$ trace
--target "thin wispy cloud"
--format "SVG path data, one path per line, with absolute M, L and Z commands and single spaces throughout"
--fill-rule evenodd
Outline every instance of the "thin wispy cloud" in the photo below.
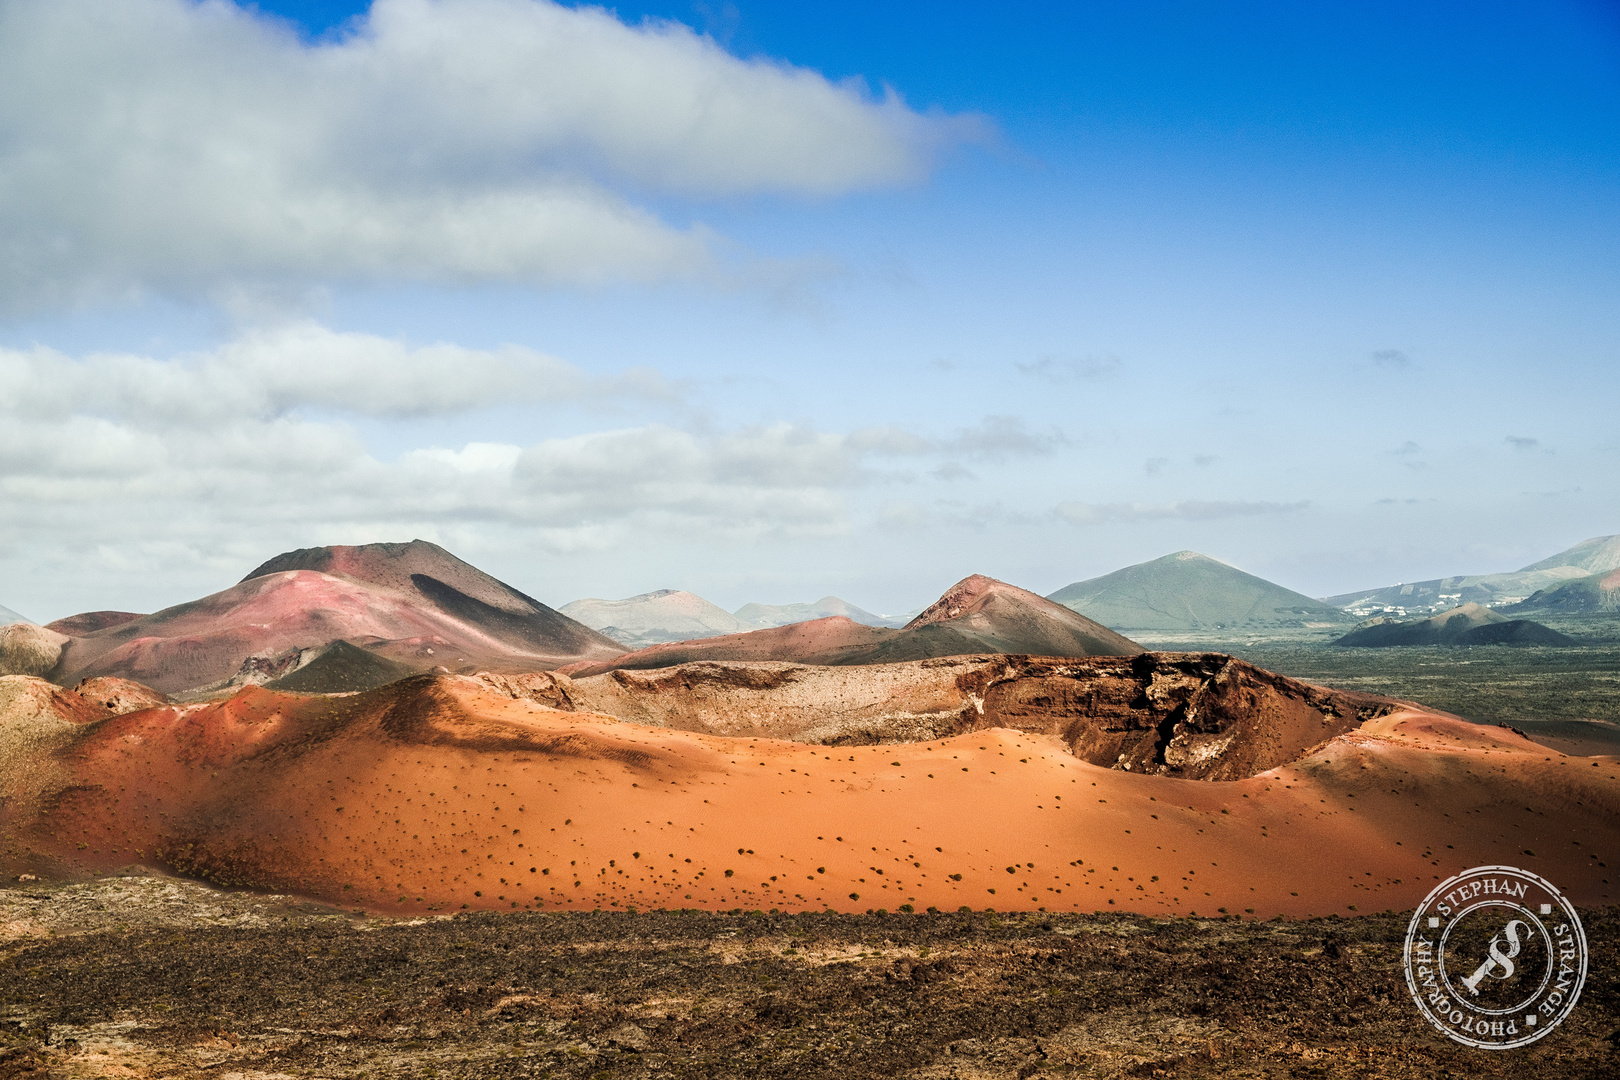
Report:
M 911 431 L 894 427 L 874 427 L 857 430 L 850 435 L 851 444 L 871 453 L 895 456 L 944 455 L 973 460 L 1002 461 L 1016 458 L 1049 456 L 1070 441 L 1061 431 L 1054 429 L 1043 431 L 1032 430 L 1019 416 L 993 415 L 944 437 L 926 437 Z
M 1123 370 L 1123 362 L 1116 356 L 1065 358 L 1045 356 L 1034 361 L 1014 363 L 1016 370 L 1022 375 L 1050 382 L 1078 382 L 1102 380 L 1116 376 Z
M 1114 523 L 1159 520 L 1207 521 L 1227 518 L 1263 516 L 1295 513 L 1310 507 L 1309 501 L 1284 502 L 1264 501 L 1223 501 L 1185 500 L 1165 503 L 1118 503 L 1098 504 L 1079 502 L 1064 502 L 1054 507 L 1054 514 L 1060 519 L 1071 524 L 1087 526 Z

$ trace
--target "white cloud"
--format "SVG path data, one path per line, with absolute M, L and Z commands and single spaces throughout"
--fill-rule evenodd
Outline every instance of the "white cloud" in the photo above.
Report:
M 891 93 L 875 99 L 861 87 L 770 60 L 741 60 L 677 23 L 653 22 L 630 28 L 600 8 L 569 8 L 539 0 L 379 0 L 351 34 L 333 42 L 302 43 L 288 26 L 221 0 L 0 0 L 0 293 L 14 309 L 153 288 L 183 293 L 220 292 L 236 282 L 396 279 L 575 282 L 691 276 L 712 267 L 712 238 L 702 226 L 674 227 L 631 201 L 638 192 L 709 198 L 768 191 L 817 196 L 909 181 L 925 172 L 939 147 L 976 134 L 977 120 L 918 114 Z
M 511 346 L 490 350 L 409 343 L 304 324 L 252 334 L 214 349 L 169 360 L 123 353 L 75 358 L 47 349 L 0 350 L 0 560 L 22 551 L 138 551 L 183 541 L 201 551 L 317 543 L 482 530 L 554 552 L 610 549 L 637 535 L 720 542 L 839 535 L 852 529 L 852 493 L 918 480 L 908 469 L 933 470 L 967 447 L 986 457 L 1046 453 L 1050 445 L 1008 417 L 991 417 L 951 435 L 931 438 L 893 427 L 841 434 L 781 422 L 711 432 L 655 423 L 558 438 L 540 429 L 526 444 L 491 437 L 452 445 L 418 445 L 388 460 L 372 452 L 355 428 L 357 417 L 472 415 L 490 406 L 529 402 L 545 407 L 638 401 L 680 416 L 687 406 L 653 371 L 601 378 L 546 355 Z
M 499 402 L 561 402 L 635 398 L 674 401 L 678 393 L 655 372 L 636 369 L 609 378 L 593 377 L 560 360 L 517 345 L 482 351 L 449 344 L 417 346 L 371 334 L 337 331 L 304 323 L 251 332 L 217 349 L 168 360 L 128 354 L 96 354 L 78 360 L 49 349 L 16 350 L 0 348 L 0 406 L 25 422 L 91 416 L 119 418 L 137 430 L 180 423 L 212 429 L 231 426 L 247 418 L 266 420 L 308 407 L 383 418 L 451 414 Z

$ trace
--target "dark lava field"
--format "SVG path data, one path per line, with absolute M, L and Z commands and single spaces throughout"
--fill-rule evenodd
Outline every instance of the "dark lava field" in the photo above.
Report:
M 479 915 L 404 921 L 352 915 L 286 898 L 216 892 L 163 878 L 115 877 L 73 886 L 10 885 L 0 896 L 0 1077 L 693 1077 L 825 1078 L 1252 1077 L 1612 1077 L 1620 1074 L 1619 908 L 1585 913 L 1592 971 L 1579 1004 L 1565 1023 L 1532 1047 L 1499 1053 L 1465 1049 L 1431 1031 L 1408 998 L 1399 964 L 1406 914 L 1270 922 L 976 912 L 850 915 L 673 912 Z

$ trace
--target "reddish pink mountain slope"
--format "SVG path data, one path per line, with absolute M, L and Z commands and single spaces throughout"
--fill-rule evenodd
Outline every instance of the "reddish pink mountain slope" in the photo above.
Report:
M 250 657 L 273 657 L 295 649 L 318 647 L 342 639 L 421 669 L 437 666 L 507 671 L 540 670 L 575 661 L 606 659 L 623 651 L 619 645 L 468 565 L 434 544 L 417 542 L 308 549 L 273 558 L 238 585 L 214 595 L 73 638 L 52 676 L 59 684 L 98 674 L 132 678 L 169 694 L 230 680 Z

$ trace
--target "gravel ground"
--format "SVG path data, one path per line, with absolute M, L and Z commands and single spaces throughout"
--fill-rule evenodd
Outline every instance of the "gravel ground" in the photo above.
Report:
M 1620 1074 L 1619 908 L 1586 913 L 1593 964 L 1581 1002 L 1563 1026 L 1528 1049 L 1493 1053 L 1457 1047 L 1428 1028 L 1407 996 L 1400 968 L 1404 913 L 1298 922 L 988 914 L 787 915 L 680 912 L 475 915 L 398 921 L 348 913 L 287 897 L 214 891 L 185 881 L 130 875 L 65 886 L 23 882 L 0 889 L 0 1077 L 738 1077 L 1005 1080 L 1047 1077 L 1612 1077 Z

